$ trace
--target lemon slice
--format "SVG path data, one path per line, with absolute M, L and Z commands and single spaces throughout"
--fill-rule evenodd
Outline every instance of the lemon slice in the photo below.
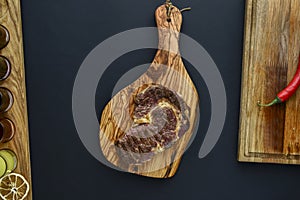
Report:
M 29 188 L 30 188 L 29 184 L 25 178 L 21 175 L 16 173 L 12 173 L 7 175 L 6 175 L 0 179 L 0 195 L 1 199 L 6 200 L 24 200 L 28 194 L 29 192 Z
M 4 158 L 0 156 L 0 177 L 1 177 L 6 174 L 7 169 L 7 165 L 5 159 Z
M 15 169 L 17 165 L 17 158 L 16 154 L 12 151 L 7 149 L 2 149 L 4 150 L 0 150 L 0 155 L 6 162 L 7 167 L 6 172 L 6 174 L 9 173 L 13 172 Z

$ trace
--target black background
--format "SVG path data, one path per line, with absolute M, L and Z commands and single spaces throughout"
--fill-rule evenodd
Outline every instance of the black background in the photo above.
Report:
M 32 0 L 23 0 L 22 9 L 29 116 L 34 198 L 38 200 L 69 199 L 77 200 L 88 199 L 215 199 L 274 199 L 297 198 L 299 185 L 300 171 L 299 166 L 237 163 L 237 149 L 239 118 L 239 107 L 243 36 L 244 0 L 188 0 L 184 1 L 174 0 L 174 4 L 180 8 L 191 6 L 194 10 L 184 13 L 184 22 L 182 32 L 190 36 L 200 43 L 209 53 L 219 68 L 224 80 L 228 97 L 228 110 L 226 123 L 221 138 L 212 152 L 203 160 L 198 159 L 198 153 L 208 126 L 210 114 L 210 101 L 207 89 L 200 75 L 198 75 L 193 67 L 186 63 L 189 72 L 199 91 L 201 102 L 201 119 L 200 128 L 196 139 L 185 155 L 177 174 L 173 179 L 161 180 L 145 178 L 115 171 L 106 167 L 93 158 L 83 146 L 78 136 L 73 122 L 72 111 L 72 90 L 77 71 L 87 54 L 97 45 L 109 37 L 122 31 L 138 27 L 155 26 L 154 11 L 164 0 L 130 0 L 126 1 L 98 0 L 44 0 L 40 1 Z M 96 109 L 99 115 L 110 98 L 113 86 L 121 75 L 136 65 L 151 62 L 154 56 L 155 50 L 142 50 L 126 54 L 114 62 L 106 72 L 106 77 L 101 79 L 96 97 L 97 101 Z

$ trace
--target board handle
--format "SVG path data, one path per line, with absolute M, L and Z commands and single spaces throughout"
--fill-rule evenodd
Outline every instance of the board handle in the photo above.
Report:
M 159 42 L 158 49 L 165 50 L 166 50 L 175 55 L 180 54 L 179 49 L 179 37 L 181 29 L 182 23 L 182 12 L 185 11 L 192 9 L 190 8 L 185 8 L 181 10 L 172 4 L 170 0 L 167 0 L 166 3 L 157 8 L 155 15 L 157 27 L 158 28 Z
M 155 14 L 157 26 L 160 29 L 169 29 L 175 31 L 180 32 L 182 23 L 182 15 L 180 10 L 172 4 L 166 3 L 157 8 Z
M 179 34 L 181 29 L 182 21 L 182 15 L 179 9 L 171 4 L 165 4 L 158 7 L 155 13 L 157 27 L 158 29 L 159 42 L 158 49 L 165 50 L 172 53 L 173 54 L 179 54 Z

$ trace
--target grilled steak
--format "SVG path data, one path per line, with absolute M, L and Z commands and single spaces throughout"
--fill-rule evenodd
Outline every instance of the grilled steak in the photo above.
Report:
M 133 117 L 134 125 L 120 138 L 115 143 L 115 145 L 120 158 L 127 164 L 136 165 L 140 165 L 152 159 L 154 155 L 163 151 L 169 148 L 183 136 L 190 126 L 189 117 L 190 109 L 179 95 L 172 91 L 160 85 L 151 85 L 134 96 L 134 108 Z

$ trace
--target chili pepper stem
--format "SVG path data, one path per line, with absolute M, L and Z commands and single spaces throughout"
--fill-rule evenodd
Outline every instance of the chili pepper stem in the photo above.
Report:
M 273 101 L 268 104 L 262 104 L 259 102 L 258 101 L 258 106 L 263 107 L 268 107 L 273 106 L 273 105 L 282 103 L 282 100 L 278 97 L 276 97 Z

